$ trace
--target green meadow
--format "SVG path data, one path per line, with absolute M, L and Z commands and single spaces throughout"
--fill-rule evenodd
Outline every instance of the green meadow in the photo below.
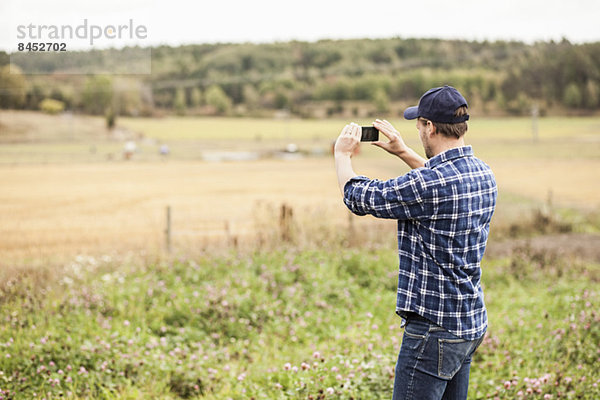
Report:
M 299 250 L 283 247 L 276 251 L 187 258 L 78 257 L 59 272 L 46 269 L 22 271 L 2 292 L 0 339 L 3 349 L 0 365 L 3 398 L 69 398 L 130 399 L 138 398 L 255 399 L 381 399 L 390 398 L 395 360 L 401 341 L 400 319 L 394 313 L 397 258 L 394 249 L 380 247 L 321 250 Z M 600 394 L 598 373 L 600 329 L 600 265 L 595 262 L 559 258 L 523 247 L 511 257 L 483 261 L 483 279 L 490 322 L 485 341 L 474 357 L 470 390 L 470 399 L 597 399 Z

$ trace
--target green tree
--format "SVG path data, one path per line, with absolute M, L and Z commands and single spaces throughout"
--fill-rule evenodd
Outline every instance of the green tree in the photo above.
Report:
M 373 103 L 378 113 L 384 113 L 388 111 L 389 109 L 389 98 L 387 94 L 384 89 L 380 87 L 380 88 L 377 89 L 373 95 L 372 103 Z
M 192 107 L 198 107 L 202 105 L 202 93 L 200 89 L 198 87 L 194 87 L 191 91 L 190 96 L 190 103 Z
M 174 108 L 177 114 L 180 115 L 184 115 L 186 111 L 187 108 L 185 92 L 183 88 L 178 88 L 176 91 L 175 95 L 174 104 Z
M 107 129 L 112 129 L 115 127 L 116 123 L 116 114 L 112 106 L 108 106 L 105 112 L 105 117 L 106 125 Z
M 258 92 L 253 85 L 247 84 L 243 88 L 243 101 L 249 110 L 255 110 L 259 104 L 260 97 Z
M 10 65 L 6 65 L 0 68 L 0 108 L 21 108 L 25 105 L 26 95 L 26 81 L 20 70 L 16 66 L 12 65 L 12 71 Z
M 585 104 L 586 108 L 593 109 L 597 108 L 600 104 L 600 88 L 597 82 L 592 80 L 588 80 L 585 89 Z
M 290 100 L 288 94 L 283 90 L 281 89 L 276 91 L 275 96 L 274 103 L 275 101 L 275 107 L 278 109 L 283 109 L 289 107 Z
M 209 87 L 206 91 L 206 103 L 211 106 L 215 107 L 218 113 L 225 114 L 229 112 L 232 106 L 232 101 L 223 90 L 220 86 L 214 85 Z
M 30 109 L 38 109 L 39 105 L 48 95 L 47 90 L 39 84 L 34 84 L 27 90 L 25 104 L 25 108 Z
M 582 104 L 582 95 L 581 91 L 576 83 L 572 82 L 566 88 L 563 98 L 563 102 L 567 107 L 574 108 L 580 107 Z
M 83 106 L 84 110 L 92 114 L 100 115 L 105 114 L 107 109 L 112 103 L 114 94 L 112 80 L 106 76 L 92 76 L 86 81 L 82 96 Z

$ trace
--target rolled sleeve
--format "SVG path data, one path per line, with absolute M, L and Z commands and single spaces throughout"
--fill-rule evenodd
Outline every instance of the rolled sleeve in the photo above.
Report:
M 418 170 L 414 170 L 402 176 L 385 181 L 373 180 L 363 176 L 354 177 L 347 182 L 344 188 L 344 203 L 355 215 L 372 215 L 379 218 L 396 219 L 402 220 L 415 219 L 423 214 L 423 182 Z

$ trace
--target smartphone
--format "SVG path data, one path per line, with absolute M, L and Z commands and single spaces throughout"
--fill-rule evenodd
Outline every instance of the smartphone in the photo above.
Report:
M 378 141 L 379 137 L 379 131 L 375 128 L 372 126 L 362 126 L 361 129 L 362 129 L 361 136 L 361 142 Z

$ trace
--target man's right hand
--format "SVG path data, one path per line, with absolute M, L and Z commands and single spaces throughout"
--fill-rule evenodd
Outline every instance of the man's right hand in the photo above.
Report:
M 398 132 L 388 121 L 378 119 L 373 122 L 373 126 L 385 135 L 389 140 L 389 142 L 376 141 L 371 144 L 377 146 L 402 159 L 406 164 L 412 168 L 419 168 L 425 166 L 426 160 L 406 145 Z
M 400 157 L 402 153 L 406 152 L 408 149 L 407 145 L 405 144 L 398 131 L 386 120 L 381 120 L 377 119 L 373 122 L 373 126 L 386 136 L 389 140 L 389 142 L 385 142 L 379 141 L 373 142 L 372 144 L 381 148 L 396 156 Z

